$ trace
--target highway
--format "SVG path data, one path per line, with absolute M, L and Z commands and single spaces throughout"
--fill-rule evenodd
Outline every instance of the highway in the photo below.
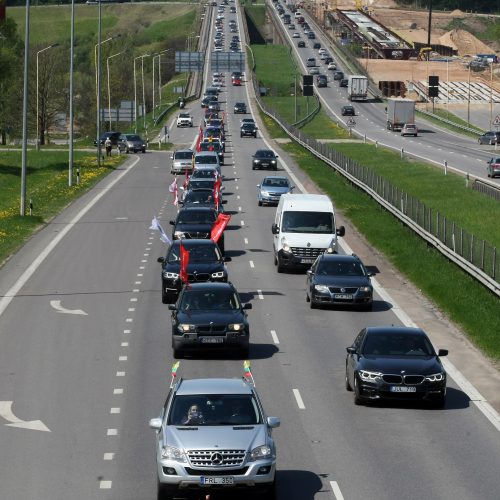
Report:
M 169 153 L 153 152 L 132 156 L 94 189 L 66 209 L 10 259 L 0 271 L 0 449 L 0 499 L 13 500 L 143 500 L 156 498 L 155 436 L 148 426 L 149 419 L 158 416 L 168 391 L 172 359 L 169 312 L 160 297 L 161 269 L 156 259 L 167 252 L 157 233 L 149 229 L 152 217 L 156 215 L 167 232 L 176 212 L 168 187 L 171 182 Z M 267 414 L 281 418 L 281 427 L 273 432 L 278 448 L 278 500 L 473 499 L 498 499 L 500 451 L 499 431 L 451 378 L 445 410 L 433 410 L 418 404 L 386 404 L 356 407 L 344 386 L 345 349 L 362 327 L 403 323 L 408 318 L 383 288 L 378 288 L 373 312 L 327 309 L 311 310 L 305 300 L 305 277 L 303 273 L 278 274 L 273 264 L 271 226 L 275 208 L 257 206 L 256 186 L 266 173 L 251 170 L 250 155 L 266 143 L 261 129 L 257 139 L 239 137 L 238 123 L 241 116 L 231 113 L 235 101 L 253 102 L 248 80 L 240 87 L 231 87 L 228 74 L 221 98 L 228 122 L 228 143 L 224 170 L 226 209 L 232 216 L 225 238 L 229 273 L 244 302 L 251 301 L 254 309 L 249 311 L 252 371 Z M 181 361 L 179 377 L 238 377 L 243 374 L 242 361 L 207 355 Z M 299 191 L 311 183 L 286 157 L 278 172 L 292 177 Z M 170 128 L 170 140 L 177 144 L 191 144 L 199 128 L 183 129 Z M 445 330 L 438 335 L 428 332 L 436 348 L 450 348 L 451 334 Z M 196 124 L 201 122 L 201 109 L 196 101 L 188 106 Z M 372 265 L 376 258 L 369 250 L 365 265 Z M 346 251 L 353 235 L 347 234 L 342 248 Z M 413 321 L 430 321 L 427 313 Z M 236 498 L 230 493 L 210 498 Z M 226 22 L 235 16 L 226 12 Z
M 404 150 L 406 154 L 443 167 L 446 161 L 449 168 L 487 180 L 486 165 L 485 163 L 498 153 L 494 146 L 480 146 L 476 139 L 457 134 L 432 125 L 428 121 L 415 120 L 420 132 L 417 138 L 408 136 L 402 137 L 399 133 L 387 130 L 386 125 L 385 104 L 370 101 L 364 102 L 353 102 L 356 112 L 356 124 L 352 135 L 361 138 L 365 136 L 371 141 L 398 151 Z M 314 42 L 318 42 L 329 51 L 341 70 L 347 75 L 351 73 L 338 58 L 329 41 L 307 13 L 302 13 L 317 36 L 315 40 L 308 40 L 301 27 L 297 24 L 295 30 L 291 30 L 284 25 L 274 8 L 270 7 L 282 26 L 287 39 L 300 63 L 302 74 L 308 74 L 305 62 L 308 57 L 316 57 L 320 72 L 328 76 L 328 88 L 314 88 L 325 110 L 335 121 L 347 124 L 348 117 L 341 116 L 341 107 L 349 103 L 346 88 L 339 88 L 338 81 L 334 81 L 331 73 L 319 58 L 318 51 L 312 48 Z M 298 48 L 297 43 L 300 39 L 306 42 L 306 48 Z M 299 32 L 302 38 L 291 38 L 295 31 Z M 491 180 L 497 184 L 500 180 Z

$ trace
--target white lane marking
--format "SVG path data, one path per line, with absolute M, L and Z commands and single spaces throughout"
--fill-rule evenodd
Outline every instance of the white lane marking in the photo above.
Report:
M 254 263 L 251 259 L 249 262 L 251 268 L 252 268 L 256 267 L 254 265 Z
M 241 226 L 244 226 L 245 224 L 243 220 L 241 220 Z
M 109 428 L 111 429 L 107 429 L 107 436 L 114 436 L 118 435 L 118 430 L 113 428 Z
M 139 273 L 135 276 L 139 277 L 143 277 L 143 273 Z
M 110 414 L 120 414 L 120 408 L 116 407 L 114 407 L 110 409 Z
M 141 263 L 147 263 L 148 262 L 147 259 L 143 259 L 142 261 L 141 259 Z
M 122 342 L 121 345 L 121 347 L 127 347 L 129 346 L 129 342 Z
M 61 306 L 61 301 L 59 300 L 50 300 L 50 305 L 59 313 L 77 315 L 88 315 L 86 312 L 80 309 L 76 309 L 72 310 L 71 309 L 67 309 Z
M 236 186 L 236 190 L 240 189 L 239 188 L 239 186 Z M 237 180 L 236 181 L 237 183 Z
M 135 310 L 135 308 L 128 308 L 128 312 L 134 312 Z
M 113 394 L 115 395 L 119 395 L 123 394 L 123 388 L 116 388 L 113 390 Z
M 336 499 L 337 500 L 344 500 L 344 498 L 338 485 L 337 481 L 330 481 L 330 485 L 332 489 L 334 495 Z
M 249 243 L 247 238 L 244 238 L 244 243 L 248 245 L 248 243 Z
M 257 290 L 258 296 L 258 297 L 260 300 L 264 300 L 264 296 L 263 295 L 262 290 Z
M 132 291 L 133 293 L 137 293 L 141 290 L 137 289 L 133 289 Z
M 151 240 L 154 240 L 154 236 L 151 236 L 147 239 Z
M 114 458 L 114 453 L 104 453 L 103 458 L 103 460 L 108 461 L 113 460 Z
M 133 322 L 133 319 L 132 318 L 128 318 L 127 317 L 126 322 L 129 323 Z
M 128 359 L 128 357 L 126 356 L 119 356 L 119 361 L 127 361 Z
M 143 256 L 145 257 L 149 257 L 149 253 L 144 253 Z
M 54 238 L 40 253 L 26 270 L 21 275 L 10 289 L 6 291 L 5 295 L 0 300 L 0 316 L 3 314 L 7 307 L 20 290 L 37 270 L 42 263 L 58 244 L 77 223 L 104 195 L 108 193 L 113 186 L 121 180 L 123 176 L 127 173 L 140 161 L 138 157 L 133 163 L 116 177 L 109 185 L 98 192 L 92 200 L 76 214 L 76 215 Z
M 305 409 L 305 406 L 303 402 L 302 398 L 298 389 L 293 389 L 293 393 L 295 397 L 299 409 Z
M 132 298 L 131 297 L 130 302 L 137 302 L 138 299 L 136 298 Z
M 487 401 L 479 392 L 470 381 L 468 381 L 462 373 L 454 366 L 452 362 L 445 358 L 441 360 L 446 371 L 459 387 L 464 392 L 483 414 L 493 425 L 500 432 L 500 415 Z M 418 326 L 389 294 L 377 281 L 376 279 L 372 278 L 372 282 L 374 290 L 384 301 L 392 305 L 392 310 L 394 313 L 405 326 L 414 327 Z M 339 240 L 339 244 L 346 254 L 350 255 L 354 252 L 349 245 L 343 240 Z
M 46 432 L 51 432 L 45 424 L 39 420 L 24 421 L 15 416 L 12 410 L 13 401 L 0 401 L 0 416 L 9 423 L 4 425 L 11 427 L 28 429 L 29 430 L 36 430 Z
M 137 281 L 133 283 L 136 285 L 139 285 L 143 283 L 141 281 Z
M 117 373 L 116 371 L 116 376 L 119 377 L 124 377 L 125 375 L 125 371 L 118 371 Z
M 99 484 L 100 489 L 111 489 L 112 487 L 112 481 L 102 480 L 101 480 Z
M 238 208 L 238 211 L 241 211 L 242 209 L 242 208 L 240 205 Z
M 240 199 L 240 195 L 237 195 L 237 199 Z
M 277 335 L 275 330 L 271 330 L 270 332 L 273 339 L 273 341 L 275 344 L 279 344 L 280 343 Z
M 145 266 L 140 266 L 139 268 L 140 270 L 144 270 L 145 268 Z
M 122 332 L 125 334 L 129 334 L 132 332 L 130 331 L 132 330 L 126 329 Z

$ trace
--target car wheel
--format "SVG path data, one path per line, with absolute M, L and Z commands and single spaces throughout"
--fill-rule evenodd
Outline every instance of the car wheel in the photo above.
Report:
M 353 390 L 349 381 L 347 369 L 347 365 L 346 364 L 345 379 L 345 387 L 348 392 L 352 392 L 352 390 Z
M 146 152 L 146 150 L 144 149 L 142 149 L 142 153 L 145 154 Z
M 262 206 L 262 201 L 258 201 L 258 206 Z
M 362 405 L 362 401 L 360 397 L 359 385 L 358 384 L 357 379 L 355 374 L 354 376 L 354 390 L 353 388 L 354 396 L 354 404 L 360 406 L 358 405 Z
M 310 309 L 316 309 L 320 306 L 319 305 L 316 301 L 315 303 L 314 299 L 312 295 L 310 298 Z
M 306 301 L 308 304 L 311 300 L 308 292 L 306 290 Z
M 279 273 L 283 273 L 284 271 L 284 267 L 281 263 L 279 257 L 276 258 L 277 272 Z
M 162 303 L 165 304 L 169 303 L 168 295 L 166 291 L 165 292 L 165 287 L 162 283 Z
M 248 359 L 249 357 L 249 346 L 245 346 L 239 350 L 239 357 L 243 359 Z
M 244 137 L 243 136 L 243 134 L 240 134 L 240 138 Z
M 157 493 L 157 500 L 172 500 L 174 497 L 176 490 L 177 489 L 167 485 L 162 484 L 158 480 Z
M 252 170 L 255 170 L 256 169 L 255 165 L 252 165 Z
M 183 351 L 180 349 L 175 349 L 174 347 L 173 351 L 173 355 L 174 359 L 182 359 L 183 357 Z
M 126 150 L 126 154 L 129 154 L 130 152 L 129 148 L 127 146 Z

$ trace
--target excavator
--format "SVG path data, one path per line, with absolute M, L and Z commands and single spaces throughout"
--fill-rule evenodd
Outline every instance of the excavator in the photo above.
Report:
M 433 50 L 432 47 L 422 47 L 419 52 L 418 57 L 417 55 L 417 60 L 420 61 L 428 60 L 431 51 Z

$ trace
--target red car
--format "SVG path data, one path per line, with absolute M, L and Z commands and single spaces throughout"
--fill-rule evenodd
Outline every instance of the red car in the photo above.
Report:
M 234 77 L 232 80 L 232 85 L 235 86 L 241 86 L 241 78 L 239 77 Z

